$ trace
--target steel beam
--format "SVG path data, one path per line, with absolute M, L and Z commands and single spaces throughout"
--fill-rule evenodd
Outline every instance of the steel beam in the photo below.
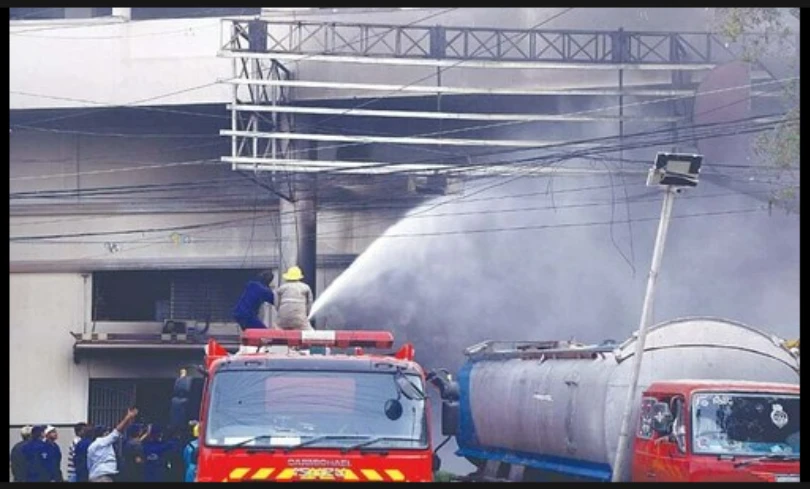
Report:
M 403 163 L 381 162 L 365 162 L 334 160 L 273 160 L 265 158 L 223 157 L 222 161 L 233 165 L 235 170 L 277 171 L 281 170 L 305 173 L 332 172 L 339 171 L 340 174 L 373 174 L 421 173 L 427 174 L 448 173 L 462 173 L 466 176 L 486 176 L 524 174 L 539 175 L 568 175 L 579 176 L 612 174 L 647 175 L 647 171 L 633 170 L 608 170 L 584 168 L 570 168 L 538 166 L 532 168 L 526 163 L 507 165 L 502 164 L 489 166 L 483 163 L 470 167 L 443 163 Z
M 243 79 L 222 80 L 223 83 L 239 85 L 257 85 L 280 86 L 299 88 L 314 88 L 328 90 L 382 91 L 396 93 L 405 93 L 463 95 L 503 95 L 546 96 L 617 96 L 622 95 L 630 97 L 663 97 L 686 96 L 694 95 L 695 90 L 663 90 L 647 89 L 627 90 L 622 93 L 614 89 L 563 88 L 559 89 L 521 89 L 469 87 L 430 86 L 354 83 L 295 80 L 265 80 Z
M 303 114 L 338 115 L 369 117 L 400 118 L 484 121 L 512 121 L 533 122 L 554 121 L 577 122 L 601 122 L 621 120 L 630 120 L 646 122 L 673 122 L 683 119 L 678 117 L 650 117 L 626 115 L 614 116 L 599 116 L 552 114 L 483 113 L 461 113 L 396 110 L 375 110 L 347 108 L 300 106 L 284 106 L 248 105 L 229 106 L 228 109 L 245 112 L 261 112 Z
M 276 132 L 244 131 L 221 130 L 219 135 L 264 139 L 283 139 L 336 142 L 404 144 L 417 145 L 432 145 L 494 147 L 522 147 L 539 149 L 544 147 L 565 144 L 570 147 L 597 147 L 600 145 L 584 143 L 574 144 L 564 140 L 554 141 L 548 140 L 544 141 L 536 140 L 503 140 L 469 139 L 433 138 L 370 136 L 304 133 Z
M 266 22 L 268 29 L 267 52 L 275 55 L 287 55 L 357 57 L 461 61 L 475 60 L 564 62 L 572 65 L 583 64 L 628 63 L 649 65 L 677 63 L 670 57 L 672 45 L 682 45 L 689 56 L 688 62 L 718 64 L 731 60 L 728 47 L 720 37 L 708 32 L 623 31 L 619 36 L 618 31 L 558 29 L 508 29 L 487 27 L 439 26 L 334 22 L 322 20 L 302 21 L 283 20 Z M 239 34 L 250 21 L 230 20 L 233 34 L 224 45 L 224 50 L 231 50 Z
M 579 63 L 546 61 L 517 61 L 432 59 L 383 57 L 299 54 L 271 52 L 263 53 L 241 52 L 222 50 L 217 55 L 226 58 L 269 59 L 282 60 L 293 62 L 330 62 L 346 64 L 383 65 L 414 66 L 454 68 L 493 69 L 552 69 L 610 71 L 618 70 L 655 71 L 670 71 L 674 70 L 693 71 L 704 71 L 712 69 L 718 65 L 711 63 L 683 63 L 679 64 L 667 63 L 593 63 L 583 62 Z

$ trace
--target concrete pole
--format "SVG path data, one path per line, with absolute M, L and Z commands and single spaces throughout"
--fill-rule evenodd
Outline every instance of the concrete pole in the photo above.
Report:
M 308 284 L 315 295 L 316 290 L 317 254 L 317 220 L 315 186 L 314 175 L 302 174 L 298 176 L 298 183 L 295 204 L 298 228 L 297 238 L 298 244 L 298 264 L 304 275 L 304 282 Z
M 286 270 L 292 266 L 297 265 L 298 261 L 298 246 L 296 216 L 296 209 L 294 203 L 280 197 L 279 204 L 279 212 L 280 232 L 278 237 L 280 241 L 280 257 L 279 264 L 278 283 L 282 284 L 281 276 Z M 284 188 L 285 194 L 288 189 Z
M 314 175 L 293 175 L 293 203 L 280 198 L 281 257 L 280 264 L 280 273 L 285 272 L 290 266 L 298 266 L 304 274 L 304 282 L 310 286 L 314 294 L 316 285 L 317 227 L 317 214 Z
M 112 16 L 115 17 L 121 18 L 122 20 L 129 21 L 131 20 L 132 8 L 112 8 Z
M 619 439 L 613 466 L 612 477 L 612 482 L 620 482 L 625 472 L 625 467 L 631 433 L 633 408 L 636 402 L 636 394 L 644 350 L 647 331 L 652 318 L 652 310 L 654 299 L 655 286 L 659 272 L 676 191 L 673 187 L 667 187 L 663 202 L 662 211 L 653 252 L 652 262 L 647 284 L 639 328 L 637 333 L 635 354 L 633 360 L 632 374 L 625 403 Z

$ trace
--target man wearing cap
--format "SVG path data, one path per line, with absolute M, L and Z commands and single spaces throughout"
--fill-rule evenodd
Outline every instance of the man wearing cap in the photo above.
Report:
M 114 446 L 115 442 L 120 438 L 122 434 L 138 415 L 138 410 L 135 408 L 131 408 L 114 429 L 110 433 L 105 433 L 106 430 L 97 428 L 94 434 L 94 440 L 89 446 L 87 452 L 87 463 L 89 471 L 89 482 L 113 482 L 119 471 Z
M 27 425 L 20 429 L 21 440 L 15 444 L 11 451 L 10 457 L 11 469 L 14 482 L 26 482 L 26 463 L 25 456 L 23 452 L 23 447 L 30 442 L 32 427 Z
M 60 447 L 56 442 L 58 439 L 58 432 L 54 426 L 48 425 L 44 431 L 45 437 L 45 446 L 49 455 L 45 459 L 45 465 L 48 475 L 48 481 L 53 482 L 63 482 L 63 479 L 61 471 L 61 464 L 62 456 Z

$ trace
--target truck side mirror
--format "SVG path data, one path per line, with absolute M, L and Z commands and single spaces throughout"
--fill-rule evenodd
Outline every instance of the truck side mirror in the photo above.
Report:
M 671 434 L 673 420 L 673 416 L 668 404 L 663 402 L 656 402 L 652 407 L 652 412 L 651 427 L 657 434 L 662 436 Z
M 448 401 L 446 400 L 442 402 L 442 434 L 445 436 L 454 436 L 457 434 L 459 423 L 459 403 L 456 401 Z

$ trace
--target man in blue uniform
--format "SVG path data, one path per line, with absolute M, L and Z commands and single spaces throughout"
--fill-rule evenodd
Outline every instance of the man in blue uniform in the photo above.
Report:
M 264 329 L 267 327 L 258 316 L 260 308 L 264 302 L 274 305 L 274 293 L 269 287 L 275 277 L 271 271 L 266 271 L 261 273 L 257 279 L 248 282 L 238 302 L 233 311 L 233 317 L 237 322 L 242 330 L 251 329 Z
M 58 433 L 55 427 L 49 425 L 45 430 L 45 443 L 48 453 L 46 467 L 49 482 L 63 482 L 63 478 L 61 470 L 61 463 L 62 457 L 61 450 L 58 444 L 56 443 L 58 439 Z
M 31 441 L 22 448 L 26 463 L 26 482 L 50 482 L 50 477 L 48 458 L 50 454 L 50 450 L 43 438 L 46 426 L 37 425 L 32 428 Z

